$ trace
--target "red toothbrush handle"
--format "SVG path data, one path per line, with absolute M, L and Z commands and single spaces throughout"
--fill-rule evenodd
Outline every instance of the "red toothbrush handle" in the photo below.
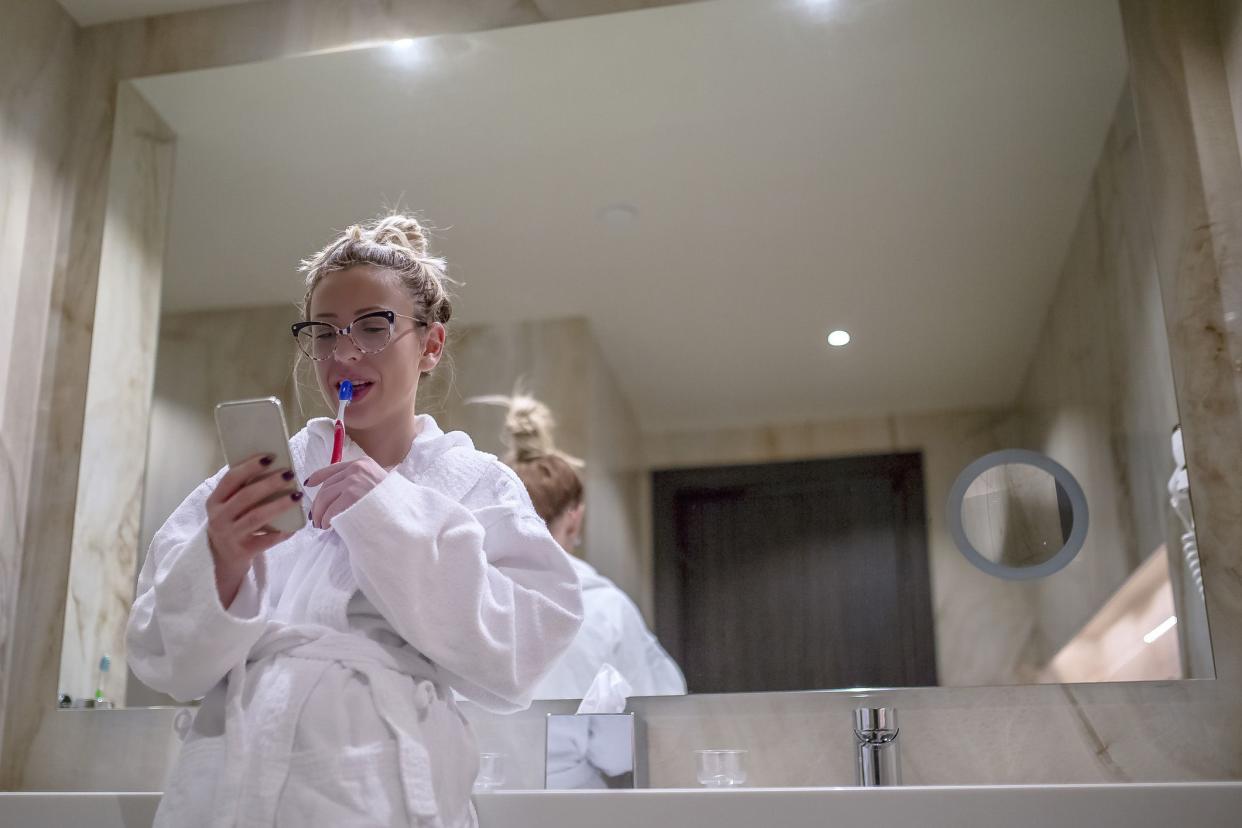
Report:
M 343 452 L 345 433 L 343 424 L 338 420 L 334 427 L 334 433 L 333 446 L 331 458 L 331 463 L 334 464 L 341 462 Z

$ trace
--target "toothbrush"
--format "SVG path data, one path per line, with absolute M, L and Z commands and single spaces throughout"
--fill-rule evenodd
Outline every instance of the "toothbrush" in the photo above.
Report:
M 110 670 L 111 661 L 110 656 L 105 654 L 101 658 L 99 664 L 97 687 L 94 700 L 97 707 L 105 702 L 105 696 L 103 690 L 103 685 Z
M 345 438 L 344 419 L 346 407 L 352 399 L 353 388 L 349 379 L 341 382 L 338 396 L 339 400 L 336 420 L 334 426 L 334 434 L 331 464 L 339 463 L 342 458 Z

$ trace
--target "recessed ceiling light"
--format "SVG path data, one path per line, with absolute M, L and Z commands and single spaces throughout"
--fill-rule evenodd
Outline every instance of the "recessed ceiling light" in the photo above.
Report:
M 436 56 L 432 44 L 432 40 L 428 38 L 401 38 L 389 41 L 387 51 L 390 64 L 405 70 L 411 70 L 424 67 L 432 63 Z
M 638 210 L 635 206 L 625 203 L 617 203 L 605 207 L 598 211 L 597 216 L 600 221 L 613 230 L 619 230 L 627 228 L 636 223 L 638 219 Z
M 827 340 L 829 344 L 834 347 L 842 347 L 846 345 L 851 341 L 851 337 L 849 333 L 843 330 L 833 330 L 828 336 Z

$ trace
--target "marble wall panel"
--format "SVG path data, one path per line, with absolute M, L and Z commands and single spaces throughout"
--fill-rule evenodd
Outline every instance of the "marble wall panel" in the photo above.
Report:
M 76 698 L 92 696 L 97 688 L 110 700 L 123 700 L 126 677 L 124 626 L 132 603 L 144 479 L 141 459 L 146 455 L 169 198 L 171 186 L 174 141 L 164 122 L 129 83 L 120 86 L 94 323 L 76 504 L 73 516 L 73 536 L 59 690 Z M 112 660 L 109 672 L 98 670 L 103 656 Z
M 145 467 L 141 530 L 138 544 L 139 558 L 143 557 L 152 537 L 167 517 L 196 486 L 225 464 L 214 421 L 214 406 L 222 401 L 272 396 L 282 399 L 290 434 L 301 428 L 306 418 L 301 416 L 293 379 L 294 342 L 288 328 L 300 315 L 291 305 L 173 313 L 161 316 Z M 311 387 L 304 387 L 306 407 L 317 406 L 308 417 L 319 415 L 318 393 Z
M 586 456 L 591 461 L 585 470 L 586 504 L 583 551 L 587 560 L 631 597 L 652 624 L 654 601 L 650 536 L 643 514 L 649 507 L 642 485 L 648 476 L 641 457 L 641 438 L 637 419 L 593 335 L 588 344 L 589 366 L 585 384 L 588 422 L 588 448 Z
M 1174 469 L 1169 439 L 1178 417 L 1160 287 L 1143 204 L 1143 172 L 1132 98 L 1128 91 L 1120 100 L 1063 265 L 1060 279 L 1015 405 L 1021 425 L 1020 446 L 1047 454 L 1067 468 L 1083 487 L 1090 509 L 1090 529 L 1082 551 L 1067 568 L 1039 582 L 1036 599 L 1039 660 L 1050 659 L 1139 565 L 1164 543 L 1172 515 L 1166 484 Z
M 1239 388 L 1242 378 L 1242 332 L 1235 323 L 1242 317 L 1242 270 L 1236 252 L 1241 245 L 1242 174 L 1221 43 L 1222 28 L 1212 3 L 1128 0 L 1121 5 L 1131 59 L 1137 122 L 1157 273 L 1161 281 L 1175 385 L 1183 429 L 1210 623 L 1214 631 L 1213 650 L 1218 686 L 1235 686 L 1242 681 L 1242 638 L 1234 634 L 1242 617 L 1242 463 L 1237 455 L 1242 417 Z
M 18 606 L 30 564 L 23 560 L 29 534 L 30 505 L 44 468 L 44 458 L 37 450 L 40 413 L 45 411 L 51 372 L 45 368 L 48 344 L 55 336 L 54 284 L 64 265 L 65 245 L 73 195 L 69 164 L 78 30 L 57 3 L 7 0 L 0 5 L 5 24 L 0 30 L 0 142 L 0 312 L 0 745 L 7 737 L 10 691 L 8 675 L 32 658 L 44 665 L 49 661 L 22 647 L 31 602 Z M 50 611 L 41 616 L 50 621 L 64 602 L 64 582 L 58 592 L 40 597 Z
M 1239 137 L 1239 148 L 1242 152 L 1242 0 L 1217 0 L 1215 5 L 1218 43 L 1222 53 L 1235 130 L 1235 135 Z

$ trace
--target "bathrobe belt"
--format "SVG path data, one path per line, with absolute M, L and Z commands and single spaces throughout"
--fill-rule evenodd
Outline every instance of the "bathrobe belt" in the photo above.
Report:
M 264 637 L 251 651 L 248 663 L 280 658 L 304 660 L 293 672 L 297 678 L 281 689 L 287 694 L 277 701 L 263 699 L 265 717 L 258 721 L 255 734 L 243 732 L 248 726 L 244 701 L 246 686 L 246 663 L 239 664 L 230 671 L 226 696 L 225 763 L 217 800 L 217 824 L 222 828 L 240 825 L 238 814 L 246 814 L 245 824 L 273 826 L 279 797 L 288 777 L 294 740 L 302 709 L 324 673 L 335 663 L 346 667 L 367 678 L 376 711 L 395 739 L 406 810 L 411 824 L 426 828 L 438 828 L 440 824 L 428 752 L 421 738 L 421 724 L 437 694 L 436 667 L 411 649 L 394 650 L 360 635 L 315 628 L 285 628 Z M 407 677 L 415 678 L 413 694 Z

